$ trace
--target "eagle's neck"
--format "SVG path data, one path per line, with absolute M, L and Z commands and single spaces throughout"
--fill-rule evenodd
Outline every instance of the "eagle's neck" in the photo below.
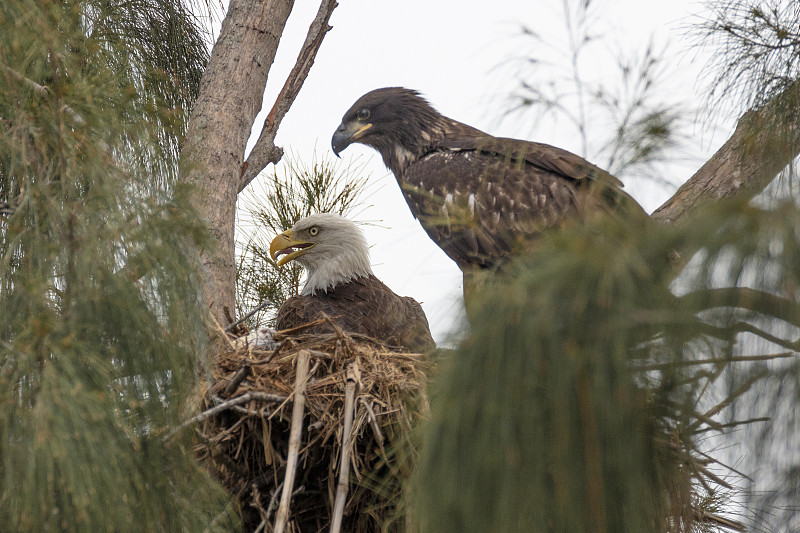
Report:
M 326 254 L 322 257 L 316 257 L 312 260 L 303 262 L 308 272 L 308 278 L 300 294 L 307 295 L 313 295 L 320 291 L 326 293 L 342 283 L 346 283 L 359 278 L 373 275 L 370 264 L 367 245 L 365 240 L 361 246 L 355 246 L 346 253 L 341 250 L 337 253 Z M 308 258 L 310 254 L 300 259 Z
M 439 149 L 443 139 L 468 135 L 479 135 L 483 133 L 478 130 L 443 116 L 434 111 L 423 116 L 409 116 L 408 119 L 388 134 L 382 136 L 374 142 L 373 146 L 381 155 L 385 164 L 395 175 L 398 180 L 402 182 L 409 166 L 431 151 Z

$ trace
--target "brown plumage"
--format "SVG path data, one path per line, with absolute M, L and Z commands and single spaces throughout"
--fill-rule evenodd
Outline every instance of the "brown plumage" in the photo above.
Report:
M 292 228 L 277 236 L 271 243 L 270 251 L 275 260 L 284 255 L 277 264 L 281 265 L 295 259 L 308 270 L 308 278 L 302 294 L 288 299 L 278 311 L 276 325 L 279 330 L 288 329 L 307 324 L 327 316 L 344 331 L 366 335 L 387 344 L 418 352 L 434 346 L 426 317 L 419 303 L 412 298 L 399 296 L 373 275 L 370 267 L 367 244 L 361 232 L 351 221 L 334 214 L 317 214 L 300 220 Z M 315 333 L 330 332 L 333 328 L 326 321 L 304 331 Z
M 429 235 L 465 272 L 474 267 L 489 268 L 496 266 L 509 256 L 527 247 L 543 230 L 602 211 L 628 210 L 637 216 L 645 214 L 635 201 L 621 190 L 622 182 L 577 155 L 546 144 L 491 136 L 479 130 L 441 115 L 415 91 L 402 88 L 383 88 L 366 93 L 346 113 L 332 140 L 333 151 L 337 154 L 353 142 L 363 143 L 376 149 L 398 181 L 411 211 Z
M 334 323 L 345 331 L 363 334 L 390 345 L 403 347 L 413 350 L 423 350 L 433 344 L 425 315 L 420 304 L 412 298 L 398 296 L 372 274 L 346 283 L 342 283 L 324 293 L 313 295 L 303 295 L 291 298 L 284 303 L 279 310 L 276 321 L 277 329 L 289 329 L 314 321 L 322 317 L 323 313 L 331 318 Z M 326 322 L 305 330 L 317 333 L 327 332 L 332 329 Z

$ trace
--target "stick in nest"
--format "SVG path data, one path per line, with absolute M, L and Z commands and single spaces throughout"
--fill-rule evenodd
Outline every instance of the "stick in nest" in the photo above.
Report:
M 280 505 L 276 517 L 274 533 L 283 533 L 288 517 L 291 498 L 301 439 L 305 401 L 305 392 L 310 356 L 309 352 L 305 350 L 300 350 L 297 355 L 297 366 L 294 397 L 294 403 L 289 443 L 289 450 L 287 458 L 286 471 Z
M 374 412 L 370 403 L 362 397 L 360 400 L 362 404 L 365 408 L 367 412 L 370 425 L 373 431 L 376 440 L 382 452 L 383 451 L 384 437 L 381 431 Z
M 356 387 L 358 382 L 358 366 L 356 361 L 348 367 L 345 391 L 344 423 L 342 441 L 340 469 L 335 502 L 334 511 L 330 532 L 335 533 L 340 532 L 348 488 L 349 467 L 350 463 L 351 433 L 352 426 Z
M 249 402 L 251 400 L 261 400 L 271 402 L 279 402 L 286 401 L 287 398 L 280 395 L 251 391 L 235 398 L 223 402 L 201 413 L 182 423 L 170 431 L 164 438 L 165 441 L 172 438 L 183 429 L 193 424 L 207 419 L 225 410 L 234 408 L 240 404 Z

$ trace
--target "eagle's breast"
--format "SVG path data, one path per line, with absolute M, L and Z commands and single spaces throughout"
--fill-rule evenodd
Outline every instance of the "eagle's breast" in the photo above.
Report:
M 423 350 L 434 345 L 427 320 L 421 306 L 413 298 L 398 296 L 372 274 L 339 284 L 330 290 L 312 295 L 301 295 L 288 299 L 279 309 L 275 327 L 280 330 L 294 328 L 316 320 L 326 315 L 339 327 L 345 331 L 365 335 L 390 345 L 400 346 L 415 351 Z M 327 322 L 308 329 L 308 333 L 325 333 L 333 331 Z

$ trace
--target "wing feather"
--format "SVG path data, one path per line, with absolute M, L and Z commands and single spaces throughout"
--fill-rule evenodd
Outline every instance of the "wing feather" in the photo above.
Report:
M 368 336 L 390 345 L 398 346 L 415 351 L 424 350 L 434 345 L 426 317 L 419 303 L 412 298 L 399 296 L 374 276 L 368 276 L 338 285 L 326 293 L 318 291 L 315 295 L 302 295 L 288 299 L 277 312 L 276 328 L 280 330 L 292 328 L 312 322 L 327 315 L 343 330 Z M 320 324 L 309 329 L 309 333 L 322 333 L 331 332 L 330 324 Z
M 575 154 L 546 144 L 488 136 L 462 137 L 448 139 L 410 165 L 403 176 L 402 185 L 409 206 L 429 235 L 462 269 L 475 266 L 492 267 L 510 254 L 517 253 L 546 228 L 558 227 L 568 220 L 582 217 L 588 205 L 607 209 L 624 197 L 619 180 Z M 416 185 L 425 183 L 425 191 Z

